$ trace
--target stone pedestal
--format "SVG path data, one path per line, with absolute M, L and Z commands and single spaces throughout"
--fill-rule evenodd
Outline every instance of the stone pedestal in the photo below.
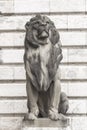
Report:
M 33 121 L 23 121 L 21 130 L 54 130 L 52 129 L 59 130 L 71 130 L 69 126 L 69 119 L 66 121 L 58 121 L 60 120 L 56 121 L 53 121 L 47 118 L 38 118 L 37 120 Z

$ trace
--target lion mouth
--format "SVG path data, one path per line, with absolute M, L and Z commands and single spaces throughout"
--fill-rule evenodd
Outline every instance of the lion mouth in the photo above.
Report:
M 38 33 L 38 31 L 33 31 L 34 40 L 38 43 L 38 44 L 43 45 L 47 44 L 47 40 L 49 36 L 48 32 L 44 30 L 42 32 Z
M 37 37 L 41 40 L 42 39 L 43 40 L 48 38 L 49 36 L 47 32 L 45 31 L 44 31 Z

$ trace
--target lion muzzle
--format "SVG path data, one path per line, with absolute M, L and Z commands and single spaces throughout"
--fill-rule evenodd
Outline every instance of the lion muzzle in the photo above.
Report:
M 43 39 L 44 38 L 48 38 L 49 35 L 48 34 L 46 31 L 43 31 L 39 36 L 39 38 Z

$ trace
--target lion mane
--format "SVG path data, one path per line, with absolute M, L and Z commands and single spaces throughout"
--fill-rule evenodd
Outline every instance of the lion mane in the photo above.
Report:
M 26 29 L 26 35 L 27 33 L 26 38 L 28 40 L 29 44 L 35 48 L 36 48 L 40 45 L 38 44 L 46 44 L 44 40 L 39 41 L 41 40 L 39 39 L 35 36 L 36 34 L 35 35 L 36 29 L 38 34 L 36 35 L 40 35 L 40 34 L 43 30 L 44 29 L 46 29 L 45 30 L 49 35 L 49 31 L 50 29 L 50 33 L 51 33 L 49 37 L 50 37 L 50 39 L 51 43 L 55 45 L 59 40 L 59 35 L 57 29 L 56 29 L 54 24 L 47 16 L 43 16 L 43 17 L 40 15 L 36 15 L 35 17 L 31 18 L 31 20 L 30 21 L 26 23 L 25 27 Z M 41 29 L 40 25 L 42 25 L 43 23 L 43 26 L 46 24 L 48 25 L 44 28 L 43 27 Z M 27 44 L 25 40 L 25 46 Z

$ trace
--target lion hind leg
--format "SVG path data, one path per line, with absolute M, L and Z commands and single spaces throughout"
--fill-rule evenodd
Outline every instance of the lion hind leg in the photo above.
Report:
M 65 108 L 64 103 L 62 107 L 61 102 L 61 98 L 63 102 L 65 96 L 66 99 L 67 97 L 65 94 L 61 93 L 61 90 L 60 81 L 58 78 L 54 83 L 54 85 L 53 83 L 49 89 L 51 90 L 49 90 L 50 94 L 49 100 L 50 98 L 49 110 L 48 115 L 50 119 L 55 120 L 59 120 L 66 121 L 67 119 L 67 117 L 62 114 L 65 114 L 61 112 L 61 114 L 58 110 L 60 109 L 60 104 L 62 108 L 64 106 Z M 66 111 L 66 108 L 65 109 Z
M 60 99 L 59 110 L 58 108 L 59 113 L 66 114 L 67 110 L 68 112 L 69 106 L 69 101 L 66 94 L 63 92 L 61 92 Z

